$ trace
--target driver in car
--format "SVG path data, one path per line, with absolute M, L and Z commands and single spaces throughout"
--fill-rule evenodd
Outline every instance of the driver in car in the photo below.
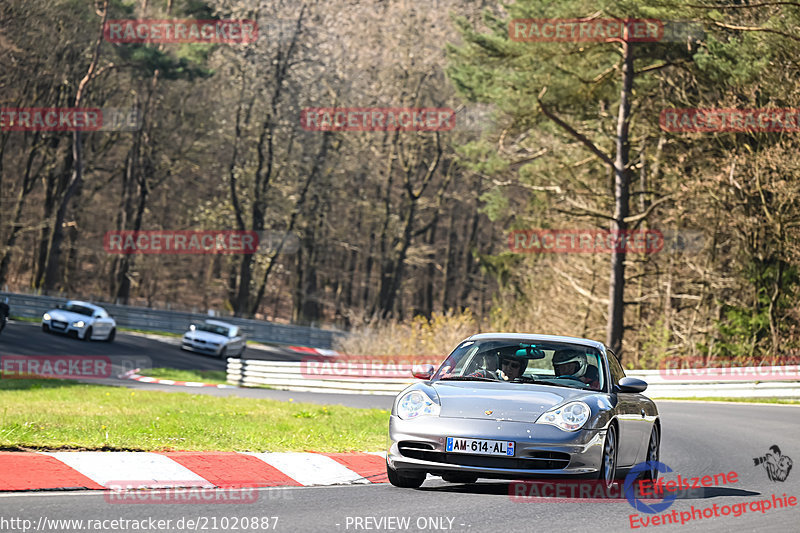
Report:
M 553 356 L 553 366 L 556 377 L 569 378 L 577 380 L 583 383 L 588 384 L 591 389 L 600 390 L 598 370 L 593 365 L 589 365 L 585 353 L 581 351 L 570 349 L 556 351 Z
M 500 354 L 500 366 L 496 372 L 492 372 L 487 369 L 480 369 L 469 375 L 472 377 L 497 378 L 507 381 L 511 381 L 521 376 L 527 367 L 528 362 L 527 358 L 522 358 L 503 356 Z

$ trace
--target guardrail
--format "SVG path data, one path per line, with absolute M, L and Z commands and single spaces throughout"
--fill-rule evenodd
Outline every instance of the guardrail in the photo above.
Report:
M 190 324 L 212 318 L 221 320 L 239 326 L 249 339 L 260 342 L 279 344 L 295 344 L 331 350 L 335 337 L 347 334 L 336 330 L 326 330 L 304 326 L 284 325 L 265 321 L 233 317 L 221 317 L 181 311 L 163 310 L 106 303 L 96 303 L 106 309 L 120 327 L 175 333 L 183 333 L 187 331 Z M 41 318 L 43 313 L 69 300 L 68 298 L 0 292 L 0 299 L 8 296 L 11 315 L 26 318 Z
M 227 364 L 227 381 L 231 384 L 243 386 L 267 386 L 281 390 L 357 394 L 395 395 L 417 379 L 411 376 L 412 365 L 396 365 L 388 372 L 383 369 L 375 370 L 374 362 L 364 363 L 350 362 L 342 364 L 309 361 L 299 362 L 283 362 L 229 358 Z M 796 367 L 757 367 L 753 370 L 778 369 L 788 379 L 764 381 L 728 379 L 691 379 L 666 377 L 662 370 L 635 370 L 626 372 L 626 376 L 642 379 L 648 382 L 648 387 L 644 394 L 651 398 L 731 397 L 740 398 L 800 398 L 800 378 Z M 393 377 L 380 377 L 381 373 L 391 373 Z M 691 369 L 697 374 L 707 369 Z M 401 377 L 406 370 L 409 376 Z

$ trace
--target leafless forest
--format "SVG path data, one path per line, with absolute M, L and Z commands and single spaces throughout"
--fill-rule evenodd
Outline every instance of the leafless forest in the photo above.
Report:
M 800 132 L 670 132 L 660 126 L 660 111 L 670 108 L 800 108 L 800 2 L 651 1 L 516 1 L 509 6 L 484 0 L 3 0 L 0 4 L 0 107 L 77 107 L 139 109 L 142 127 L 136 131 L 30 132 L 0 130 L 0 288 L 176 309 L 215 309 L 238 316 L 366 331 L 420 352 L 437 348 L 435 329 L 463 332 L 503 330 L 587 336 L 620 348 L 625 364 L 650 366 L 668 354 L 747 360 L 797 354 L 800 340 L 798 298 L 800 255 Z M 301 245 L 295 253 L 240 255 L 115 255 L 104 250 L 103 237 L 110 230 L 230 229 L 295 233 Z M 510 19 L 631 18 L 690 21 L 697 30 L 666 42 L 520 42 L 509 39 Z M 103 40 L 104 19 L 215 19 L 257 20 L 258 41 L 247 44 L 117 44 Z M 659 253 L 512 253 L 508 233 L 529 228 L 656 229 L 671 237 Z M 309 131 L 301 127 L 300 114 L 307 107 L 431 107 L 457 110 L 457 127 L 446 131 Z M 407 340 L 429 338 L 416 347 Z

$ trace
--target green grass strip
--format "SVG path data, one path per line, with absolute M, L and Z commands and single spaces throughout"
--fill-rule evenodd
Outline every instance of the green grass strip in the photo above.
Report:
M 389 412 L 379 409 L 359 409 L 335 405 L 328 406 L 271 400 L 146 391 L 86 384 L 64 380 L 29 380 L 1 379 L 0 384 L 0 448 L 49 450 L 64 449 L 160 451 L 177 450 L 206 451 L 318 451 L 322 452 L 377 451 L 385 449 Z
M 213 384 L 227 384 L 226 370 L 181 370 L 169 368 L 151 368 L 149 369 L 143 369 L 138 373 L 139 375 L 162 379 L 168 379 L 178 381 L 184 381 L 199 382 Z

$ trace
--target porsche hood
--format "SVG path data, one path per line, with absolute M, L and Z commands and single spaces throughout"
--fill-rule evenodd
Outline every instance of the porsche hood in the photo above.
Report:
M 586 391 L 561 387 L 556 387 L 517 383 L 451 382 L 439 381 L 432 384 L 432 388 L 436 391 L 441 403 L 440 417 L 447 418 L 476 419 L 485 420 L 490 419 L 533 423 L 545 412 L 553 407 L 570 400 L 578 400 L 589 395 Z

